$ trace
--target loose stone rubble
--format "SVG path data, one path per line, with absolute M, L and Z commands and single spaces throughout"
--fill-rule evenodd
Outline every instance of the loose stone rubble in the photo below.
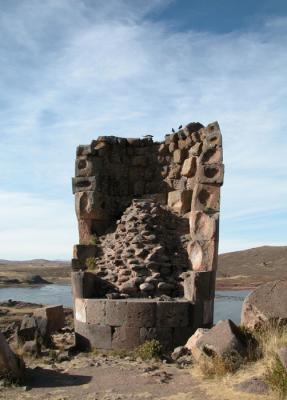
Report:
M 75 305 L 75 318 L 76 334 L 96 346 L 97 342 L 92 337 L 100 330 L 111 331 L 110 347 L 116 348 L 113 339 L 118 325 L 109 325 L 102 319 L 93 324 L 85 311 L 93 298 L 93 308 L 98 308 L 96 299 L 107 302 L 129 300 L 129 302 L 150 299 L 160 302 L 164 300 L 175 303 L 172 313 L 180 306 L 180 298 L 191 304 L 186 327 L 193 331 L 200 327 L 210 327 L 213 321 L 213 307 L 218 248 L 220 197 L 220 188 L 223 183 L 224 167 L 222 163 L 222 139 L 218 123 L 214 122 L 206 127 L 199 123 L 191 123 L 173 134 L 167 135 L 162 143 L 154 142 L 151 137 L 142 139 L 102 136 L 85 146 L 81 145 L 77 149 L 75 176 L 73 183 L 79 231 L 79 244 L 75 246 L 72 262 L 72 280 Z M 118 342 L 130 342 L 132 348 L 140 332 L 136 329 L 131 340 L 121 338 Z M 174 331 L 181 326 L 172 326 L 174 344 L 184 344 L 185 336 L 176 341 Z M 141 322 L 135 328 L 145 329 L 145 316 L 143 311 Z M 132 334 L 123 328 L 125 338 Z M 124 317 L 118 326 L 122 326 Z

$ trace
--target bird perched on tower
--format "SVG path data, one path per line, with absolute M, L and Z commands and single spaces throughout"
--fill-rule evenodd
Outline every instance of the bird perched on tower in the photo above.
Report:
M 175 131 L 172 127 L 172 132 L 175 133 Z
M 182 128 L 182 125 L 181 125 L 177 128 L 180 129 Z

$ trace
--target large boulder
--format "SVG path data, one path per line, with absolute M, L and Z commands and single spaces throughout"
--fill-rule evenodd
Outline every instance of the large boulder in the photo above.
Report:
M 238 327 L 230 320 L 221 320 L 212 328 L 207 330 L 205 329 L 198 329 L 193 336 L 192 335 L 185 346 L 190 350 L 194 358 L 198 361 L 202 356 L 211 357 L 217 356 L 220 357 L 225 357 L 238 355 L 238 356 L 242 357 L 246 356 L 247 350 L 246 344 L 243 335 Z
M 18 356 L 11 350 L 2 333 L 0 333 L 0 378 L 6 378 L 10 380 L 22 381 L 24 377 L 25 366 L 23 360 Z
M 62 305 L 56 305 L 54 306 L 48 306 L 40 308 L 34 311 L 34 313 L 33 313 L 35 317 L 40 317 L 47 320 L 47 329 L 50 334 L 54 333 L 64 328 L 65 324 L 65 317 L 64 310 Z
M 241 324 L 252 329 L 260 327 L 269 323 L 283 324 L 287 324 L 287 280 L 279 280 L 277 281 L 269 282 L 257 288 L 248 295 L 243 303 L 241 317 Z
M 43 318 L 40 316 L 33 316 L 25 315 L 22 320 L 21 325 L 17 330 L 17 342 L 18 346 L 24 346 L 26 342 L 33 342 L 34 340 L 36 346 L 41 347 L 41 345 L 48 347 L 51 345 L 52 341 L 50 332 L 48 328 L 48 323 L 47 319 Z

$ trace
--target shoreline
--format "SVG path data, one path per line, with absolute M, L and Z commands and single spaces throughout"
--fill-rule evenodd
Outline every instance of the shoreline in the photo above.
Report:
M 2 289 L 17 288 L 31 288 L 31 289 L 35 288 L 40 288 L 46 286 L 58 285 L 67 286 L 71 286 L 71 284 L 70 279 L 65 279 L 57 281 L 56 281 L 45 284 L 30 284 L 23 282 L 22 282 L 15 284 L 7 284 L 0 282 L 0 290 Z M 255 285 L 240 285 L 238 284 L 226 286 L 217 285 L 215 290 L 218 291 L 235 291 L 250 290 L 250 291 L 255 289 L 259 286 L 265 283 L 266 282 L 261 282 Z

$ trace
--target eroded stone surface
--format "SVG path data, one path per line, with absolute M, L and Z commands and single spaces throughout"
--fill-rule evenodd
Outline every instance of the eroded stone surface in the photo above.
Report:
M 252 329 L 263 326 L 265 324 L 272 323 L 281 324 L 287 322 L 287 280 L 281 280 L 267 283 L 258 287 L 247 296 L 242 306 L 241 321 L 242 324 Z
M 74 247 L 72 266 L 73 295 L 75 299 L 119 299 L 118 303 L 105 304 L 104 310 L 97 302 L 89 304 L 78 312 L 78 322 L 83 340 L 95 330 L 95 336 L 99 331 L 88 324 L 112 326 L 110 345 L 114 348 L 127 348 L 145 339 L 158 337 L 169 346 L 182 343 L 183 338 L 187 339 L 196 328 L 211 326 L 213 319 L 213 308 L 215 273 L 217 267 L 220 197 L 220 187 L 223 183 L 224 168 L 222 162 L 222 139 L 218 123 L 214 122 L 205 127 L 199 123 L 190 123 L 178 131 L 166 136 L 162 143 L 153 142 L 152 137 L 127 139 L 110 136 L 100 136 L 89 145 L 78 147 L 73 183 L 79 232 L 79 244 Z M 123 306 L 124 299 L 162 298 L 163 295 L 169 300 L 156 306 L 147 304 Z M 191 307 L 177 303 L 183 296 L 195 305 Z

